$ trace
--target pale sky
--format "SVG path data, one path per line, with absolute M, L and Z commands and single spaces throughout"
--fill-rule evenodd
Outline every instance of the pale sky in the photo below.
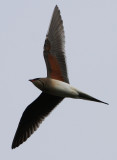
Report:
M 71 0 L 67 1 L 51 0 L 22 0 L 18 1 L 14 0 L 5 0 L 0 2 L 0 56 L 1 54 L 0 63 L 1 82 L 0 85 L 1 99 L 0 104 L 1 108 L 0 117 L 1 126 L 0 147 L 1 148 L 0 159 L 6 160 L 10 159 L 15 160 L 22 160 L 26 159 L 31 160 L 100 160 L 117 160 L 117 95 L 117 40 L 117 0 Z M 42 92 L 32 85 L 28 80 L 32 78 L 42 77 L 46 77 L 46 69 L 43 57 L 43 46 L 53 10 L 56 4 L 57 4 L 61 12 L 64 25 L 66 40 L 66 53 L 68 70 L 70 83 L 77 88 L 101 100 L 109 103 L 109 106 L 99 103 L 92 102 L 74 99 L 66 99 L 55 108 L 53 112 L 45 119 L 38 129 L 27 141 L 17 148 L 13 150 L 11 148 L 12 141 L 20 119 L 25 108 Z

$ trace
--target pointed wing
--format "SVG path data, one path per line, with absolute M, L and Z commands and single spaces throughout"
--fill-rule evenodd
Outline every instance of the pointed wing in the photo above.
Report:
M 63 23 L 60 13 L 60 12 L 57 6 L 56 6 L 53 13 L 49 28 L 46 38 L 44 46 L 44 56 L 46 64 L 47 70 L 47 77 L 48 77 L 59 80 L 63 81 L 67 83 L 69 83 L 68 77 L 67 74 L 67 70 L 65 58 L 65 52 L 64 48 L 65 40 L 64 32 Z
M 44 119 L 55 107 L 57 105 L 63 100 L 63 98 L 47 94 L 43 92 L 42 92 L 40 96 L 26 108 L 20 120 L 15 136 L 13 140 L 12 147 L 12 149 L 17 147 L 29 138 L 33 133 L 39 126 L 39 125 Z

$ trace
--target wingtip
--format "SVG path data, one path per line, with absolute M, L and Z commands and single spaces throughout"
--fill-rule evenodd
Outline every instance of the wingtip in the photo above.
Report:
M 61 11 L 60 10 L 58 6 L 59 5 L 55 5 L 55 10 Z
M 26 138 L 26 140 L 18 142 L 17 141 L 13 141 L 11 148 L 12 149 L 14 149 L 18 147 L 27 140 Z
M 17 147 L 11 146 L 11 149 L 15 149 Z
M 15 149 L 16 148 L 16 144 L 14 144 L 14 139 L 11 146 L 11 149 Z
M 55 8 L 58 8 L 58 5 L 55 5 Z
M 14 149 L 20 145 L 20 144 L 13 142 L 11 148 L 12 149 Z
M 13 144 L 12 143 L 11 149 L 15 149 L 17 146 Z

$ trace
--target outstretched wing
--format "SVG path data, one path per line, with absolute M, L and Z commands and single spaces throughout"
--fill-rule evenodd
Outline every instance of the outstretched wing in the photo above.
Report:
M 44 56 L 46 64 L 47 70 L 47 77 L 48 77 L 59 80 L 64 81 L 64 82 L 69 83 L 69 82 L 67 74 L 67 70 L 65 58 L 65 52 L 64 48 L 65 40 L 64 31 L 63 22 L 60 13 L 60 11 L 57 6 L 56 6 L 53 13 L 49 28 L 46 38 L 44 46 Z
M 13 140 L 12 147 L 12 149 L 17 147 L 29 138 L 33 133 L 39 126 L 39 125 L 44 119 L 55 107 L 57 105 L 63 100 L 63 98 L 56 96 L 50 95 L 43 92 L 42 92 L 40 96 L 26 108 L 22 116 L 17 129 L 15 136 Z

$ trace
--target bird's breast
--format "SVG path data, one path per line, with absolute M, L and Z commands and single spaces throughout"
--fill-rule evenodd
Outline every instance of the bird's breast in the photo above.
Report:
M 76 89 L 69 84 L 58 80 L 52 79 L 47 78 L 44 89 L 44 91 L 48 93 L 56 96 L 65 97 L 77 98 L 78 97 L 78 93 Z

